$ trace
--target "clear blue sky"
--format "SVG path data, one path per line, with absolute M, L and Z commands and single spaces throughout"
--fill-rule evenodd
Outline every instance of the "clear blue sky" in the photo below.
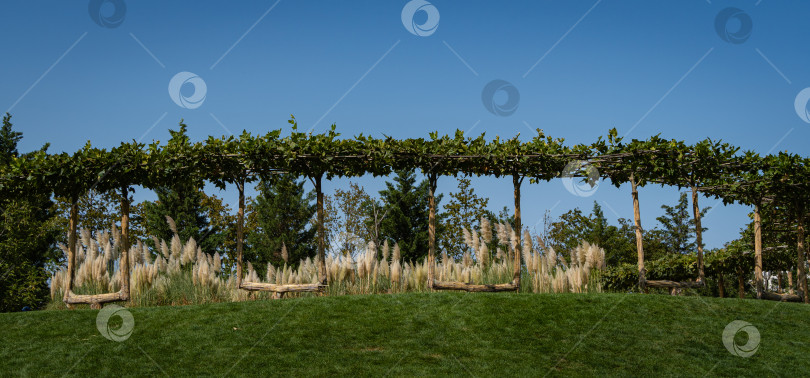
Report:
M 810 84 L 810 35 L 806 28 L 810 1 L 617 1 L 431 1 L 439 15 L 438 27 L 422 36 L 412 34 L 401 21 L 406 1 L 127 1 L 123 20 L 115 18 L 115 4 L 105 2 L 97 14 L 116 28 L 102 27 L 90 17 L 88 1 L 8 1 L 0 5 L 3 15 L 0 105 L 13 114 L 16 127 L 25 133 L 21 148 L 25 152 L 50 141 L 52 152 L 77 150 L 88 140 L 103 148 L 134 139 L 166 141 L 169 129 L 184 117 L 194 140 L 247 130 L 256 134 L 287 126 L 289 115 L 294 113 L 303 129 L 325 130 L 333 122 L 347 138 L 358 133 L 425 138 L 431 130 L 449 134 L 458 129 L 500 137 L 528 136 L 535 127 L 571 143 L 590 143 L 613 127 L 629 137 L 646 138 L 655 134 L 691 141 L 711 137 L 762 153 L 785 150 L 807 156 L 810 127 L 794 111 L 795 96 Z M 549 208 L 555 216 L 576 206 L 589 211 L 594 200 L 601 202 L 609 219 L 633 216 L 629 189 L 602 185 L 591 198 L 573 196 L 557 181 L 523 186 L 524 224 L 533 226 Z M 716 205 L 705 220 L 708 247 L 717 247 L 736 237 L 750 208 L 717 204 L 715 200 L 704 199 L 701 205 Z M 206 99 L 194 110 L 176 105 L 166 88 L 178 72 L 193 72 L 207 84 Z M 482 103 L 482 89 L 495 78 L 509 82 L 521 93 L 517 110 L 507 117 L 490 113 Z M 640 191 L 643 225 L 653 227 L 662 203 L 673 204 L 679 196 L 675 188 L 647 187 Z M 489 199 L 493 210 L 512 205 L 511 179 L 474 178 L 475 188 Z M 724 29 L 733 34 L 746 27 L 739 17 L 750 17 L 752 28 L 741 43 L 725 42 L 715 28 L 717 14 L 733 5 L 745 14 L 729 20 Z M 359 178 L 368 191 L 376 192 L 383 186 L 384 178 Z M 454 190 L 454 178 L 441 178 L 439 190 Z M 327 192 L 347 184 L 347 178 L 325 184 Z M 426 11 L 414 14 L 416 25 L 430 21 Z M 221 192 L 209 190 L 233 202 L 234 191 Z M 506 93 L 496 92 L 495 103 L 506 103 Z M 180 92 L 189 97 L 195 89 L 186 84 Z M 137 198 L 154 198 L 142 189 Z

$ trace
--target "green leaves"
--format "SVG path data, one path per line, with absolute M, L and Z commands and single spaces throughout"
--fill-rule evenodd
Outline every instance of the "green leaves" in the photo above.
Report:
M 316 134 L 299 132 L 296 119 L 291 115 L 289 134 L 279 129 L 255 136 L 245 131 L 237 137 L 209 137 L 203 142 L 192 142 L 187 133 L 187 125 L 181 120 L 178 130 L 170 130 L 171 138 L 167 143 L 154 142 L 148 145 L 135 142 L 124 143 L 110 150 L 93 148 L 89 143 L 74 154 L 47 154 L 44 150 L 21 157 L 12 156 L 0 169 L 0 190 L 11 195 L 37 190 L 74 198 L 93 188 L 105 191 L 138 185 L 150 188 L 170 186 L 180 177 L 185 181 L 199 182 L 208 181 L 221 188 L 234 183 L 248 182 L 280 172 L 309 177 L 351 177 L 369 174 L 376 176 L 387 175 L 396 170 L 416 168 L 435 175 L 470 175 L 530 177 L 531 182 L 547 181 L 560 176 L 566 164 L 573 160 L 587 161 L 617 187 L 634 177 L 640 187 L 649 183 L 682 187 L 698 187 L 704 194 L 721 198 L 727 203 L 737 202 L 751 204 L 766 200 L 790 204 L 808 200 L 810 169 L 806 158 L 784 153 L 763 157 L 719 141 L 708 139 L 689 145 L 682 141 L 663 139 L 658 134 L 645 140 L 624 141 L 614 128 L 591 144 L 564 145 L 564 140 L 546 136 L 540 128 L 528 142 L 516 137 L 486 139 L 485 133 L 472 138 L 459 129 L 452 135 L 440 135 L 435 131 L 429 133 L 429 138 L 395 139 L 391 137 L 376 138 L 361 134 L 352 138 L 341 138 L 334 124 L 327 132 Z

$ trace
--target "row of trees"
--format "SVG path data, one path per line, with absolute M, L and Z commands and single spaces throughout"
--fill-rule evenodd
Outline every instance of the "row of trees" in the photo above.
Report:
M 616 225 L 609 224 L 600 205 L 595 201 L 591 213 L 586 215 L 578 207 L 563 214 L 556 220 L 551 220 L 547 215 L 543 232 L 546 245 L 562 251 L 572 250 L 582 239 L 596 244 L 606 249 L 606 260 L 608 267 L 624 263 L 636 263 L 635 228 L 631 219 L 619 218 Z M 646 229 L 643 235 L 645 257 L 652 260 L 668 255 L 694 253 L 697 249 L 696 231 L 694 219 L 689 212 L 689 203 L 686 193 L 681 193 L 677 202 L 673 205 L 662 205 L 663 214 L 656 218 L 660 226 Z M 701 215 L 705 215 L 711 208 L 707 207 L 701 210 Z M 702 232 L 706 231 L 707 227 L 702 227 Z
M 0 188 L 8 198 L 25 199 L 39 195 L 63 197 L 71 206 L 71 230 L 76 220 L 80 201 L 92 188 L 103 194 L 117 192 L 128 208 L 130 188 L 139 185 L 155 190 L 161 196 L 160 205 L 145 203 L 137 214 L 159 234 L 168 208 L 164 203 L 173 200 L 186 211 L 177 218 L 179 228 L 188 235 L 198 235 L 201 246 L 227 244 L 226 240 L 216 241 L 216 235 L 227 235 L 228 218 L 221 223 L 224 232 L 217 232 L 217 222 L 207 220 L 198 207 L 204 198 L 210 202 L 207 209 L 215 208 L 216 202 L 198 191 L 205 181 L 221 187 L 235 183 L 240 192 L 240 212 L 245 183 L 258 180 L 260 186 L 274 186 L 280 171 L 311 179 L 317 191 L 318 229 L 331 220 L 320 211 L 330 207 L 322 201 L 321 177 L 368 175 L 385 175 L 397 170 L 419 168 L 428 175 L 427 183 L 411 184 L 414 188 L 425 187 L 432 208 L 436 177 L 461 173 L 512 177 L 515 188 L 515 228 L 521 228 L 519 214 L 520 186 L 527 175 L 532 181 L 549 180 L 564 173 L 590 176 L 591 167 L 579 166 L 567 173 L 571 159 L 582 159 L 617 186 L 630 181 L 633 190 L 640 284 L 644 285 L 643 240 L 638 212 L 637 187 L 650 183 L 693 188 L 693 200 L 699 190 L 727 201 L 756 205 L 757 209 L 768 203 L 803 232 L 804 203 L 808 193 L 804 172 L 810 167 L 805 158 L 786 154 L 762 157 L 749 151 L 739 156 L 737 147 L 708 140 L 690 146 L 676 140 L 668 141 L 657 136 L 625 143 L 611 130 L 606 140 L 600 139 L 592 145 L 564 146 L 561 140 L 543 136 L 542 132 L 528 142 L 513 139 L 485 141 L 484 136 L 468 139 L 459 131 L 454 137 L 431 134 L 429 139 L 376 139 L 361 135 L 351 139 L 339 139 L 333 127 L 328 133 L 314 135 L 297 132 L 292 118 L 293 132 L 282 138 L 279 129 L 257 138 L 245 133 L 238 138 L 210 138 L 204 143 L 190 143 L 183 122 L 166 145 L 130 143 L 108 151 L 87 146 L 73 154 L 47 154 L 44 150 L 25 155 L 9 153 L 8 162 L 2 166 Z M 394 200 L 373 205 L 375 241 L 408 232 L 412 239 L 402 241 L 406 249 L 423 247 L 418 227 L 407 227 L 407 221 L 424 225 L 421 214 L 402 204 L 402 200 L 417 200 L 425 197 L 391 192 L 390 187 L 380 195 Z M 432 221 L 428 221 L 428 250 L 434 251 Z M 459 208 L 458 218 L 470 217 L 476 212 Z M 324 233 L 319 230 L 319 255 L 323 250 Z M 386 235 L 382 231 L 386 225 L 395 224 Z M 271 244 L 253 237 L 255 245 Z M 256 216 L 256 227 L 261 229 L 261 216 Z M 683 240 L 669 240 L 670 245 L 682 244 Z M 803 261 L 803 247 L 800 243 L 799 261 Z M 258 199 L 252 205 L 257 208 L 263 204 Z M 242 241 L 240 227 L 236 239 Z M 348 239 L 354 237 L 348 232 L 343 235 Z
M 64 256 L 57 244 L 68 244 L 70 210 L 73 204 L 70 198 L 53 196 L 36 192 L 32 195 L 0 197 L 3 225 L 0 229 L 0 311 L 15 311 L 25 307 L 38 308 L 47 298 L 47 278 L 57 265 L 64 264 Z M 328 245 L 332 253 L 353 254 L 363 249 L 368 241 L 399 243 L 403 258 L 414 261 L 423 258 L 428 248 L 428 202 L 427 181 L 417 182 L 414 170 L 401 170 L 376 197 L 354 182 L 326 197 L 326 225 Z M 305 190 L 305 180 L 290 174 L 275 174 L 256 184 L 257 196 L 248 200 L 244 258 L 262 271 L 267 264 L 295 263 L 301 259 L 314 256 L 316 245 L 315 193 Z M 165 240 L 171 239 L 173 232 L 166 218 L 171 216 L 182 241 L 193 237 L 205 253 L 221 252 L 226 269 L 234 270 L 236 251 L 236 216 L 223 199 L 203 192 L 203 181 L 178 179 L 170 185 L 153 188 L 158 200 L 138 202 L 131 207 L 130 235 L 154 248 L 153 236 Z M 444 226 L 440 228 L 441 246 L 453 254 L 460 254 L 463 247 L 462 228 L 470 228 L 483 216 L 499 219 L 486 209 L 488 201 L 475 195 L 468 179 L 459 178 L 459 192 L 451 193 L 447 210 L 439 216 Z M 101 192 L 93 189 L 78 198 L 78 227 L 93 230 L 104 230 L 119 222 L 121 193 L 116 191 Z M 12 158 L 22 156 L 16 149 L 23 133 L 13 130 L 10 115 L 6 115 L 0 133 L 0 163 L 7 166 Z M 187 138 L 185 124 L 171 131 L 173 140 Z
M 328 251 L 335 254 L 354 255 L 364 250 L 368 242 L 399 244 L 402 258 L 416 262 L 426 256 L 428 243 L 427 226 L 428 209 L 427 181 L 418 182 L 414 171 L 398 171 L 376 197 L 357 184 L 350 182 L 346 188 L 339 188 L 331 195 L 325 195 L 325 226 Z M 316 242 L 315 192 L 305 190 L 306 181 L 288 174 L 278 174 L 258 183 L 256 197 L 247 199 L 244 258 L 262 272 L 268 263 L 293 265 L 302 259 L 315 256 Z M 153 236 L 167 241 L 173 234 L 166 217 L 172 218 L 182 241 L 194 238 L 203 251 L 211 254 L 218 252 L 222 255 L 226 271 L 234 270 L 236 254 L 235 235 L 236 214 L 219 196 L 206 194 L 200 186 L 189 190 L 164 187 L 156 189 L 157 201 L 142 201 L 133 207 L 130 227 L 131 235 L 154 248 Z M 462 229 L 471 229 L 483 216 L 495 222 L 504 220 L 487 209 L 488 200 L 477 196 L 467 178 L 459 178 L 459 191 L 450 193 L 450 202 L 440 214 L 440 246 L 454 256 L 459 256 L 466 250 Z M 108 229 L 115 222 L 120 200 L 118 193 L 100 193 L 93 191 L 79 200 L 79 227 L 94 230 Z M 60 236 L 56 241 L 66 244 L 71 203 L 67 199 L 58 198 L 55 206 L 59 215 L 54 219 Z

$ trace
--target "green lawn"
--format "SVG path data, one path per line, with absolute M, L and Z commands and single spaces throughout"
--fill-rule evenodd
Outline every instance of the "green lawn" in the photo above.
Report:
M 807 376 L 810 372 L 810 305 L 731 299 L 628 294 L 551 294 L 425 293 L 413 294 L 306 298 L 176 307 L 132 308 L 135 324 L 130 338 L 122 343 L 105 339 L 96 328 L 97 310 L 50 311 L 0 314 L 0 375 L 8 375 L 290 375 L 455 375 L 464 376 L 549 375 L 718 376 Z M 722 334 L 727 323 L 738 319 L 748 321 L 758 329 L 762 337 L 757 353 L 747 359 L 730 354 L 723 345 Z M 747 340 L 740 334 L 737 340 L 743 343 Z

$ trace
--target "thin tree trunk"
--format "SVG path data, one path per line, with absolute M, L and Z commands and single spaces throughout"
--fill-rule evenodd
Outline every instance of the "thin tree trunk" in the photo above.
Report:
M 318 257 L 319 261 L 318 265 L 319 271 L 319 278 L 322 285 L 327 285 L 327 278 L 325 260 L 325 238 L 323 204 L 323 195 L 321 185 L 322 174 L 319 174 L 315 180 L 315 184 L 317 196 L 318 235 Z
M 517 249 L 521 248 L 522 227 L 521 220 L 521 205 L 520 207 L 521 198 L 520 189 L 523 179 L 523 178 L 516 174 L 512 176 L 513 178 L 515 209 L 515 231 L 517 235 L 518 245 L 514 254 L 514 270 L 513 283 L 517 292 L 520 288 L 521 270 L 521 253 Z
M 699 277 L 698 279 L 702 284 L 705 280 L 703 253 L 702 234 L 701 217 L 700 210 L 698 202 L 698 193 L 697 189 L 694 185 L 692 188 L 692 196 L 693 208 L 695 224 L 696 238 L 697 250 L 697 258 L 699 273 Z
M 793 280 L 793 274 L 792 270 L 789 270 L 788 273 L 788 285 L 787 289 L 788 293 L 794 293 Z
M 635 226 L 636 242 L 638 258 L 639 286 L 641 290 L 646 291 L 646 271 L 644 262 L 643 239 L 642 229 L 640 215 L 639 202 L 637 184 L 633 176 L 631 175 L 632 194 L 634 214 Z
M 804 303 L 808 303 L 807 279 L 805 272 L 805 250 L 804 241 L 805 237 L 804 232 L 804 206 L 800 204 L 797 220 L 798 225 L 797 234 L 798 243 L 797 244 L 797 251 L 798 279 L 798 283 L 800 286 L 804 300 Z
M 762 241 L 761 222 L 760 205 L 758 202 L 755 206 L 754 219 L 754 227 L 755 237 L 754 241 L 755 247 L 755 275 L 757 299 L 761 299 L 763 290 L 762 253 Z
M 67 285 L 64 294 L 64 302 L 68 303 L 68 297 L 72 291 L 76 257 L 77 228 L 78 216 L 78 199 L 74 196 L 71 206 L 69 224 L 68 247 L 68 264 L 67 268 L 68 272 Z
M 237 264 L 236 268 L 237 282 L 237 288 L 242 288 L 242 266 L 243 254 L 244 220 L 245 205 L 244 186 L 244 180 L 240 180 L 237 184 L 237 188 L 239 192 L 237 222 Z
M 743 299 L 745 294 L 744 282 L 743 271 L 741 266 L 737 266 L 738 286 L 738 294 L 740 299 Z
M 121 255 L 119 265 L 120 263 L 121 281 L 121 299 L 125 301 L 130 299 L 130 291 L 129 254 L 130 244 L 128 235 L 129 233 L 129 222 L 130 202 L 128 196 L 128 186 L 123 186 L 121 190 L 121 214 Z
M 435 274 L 434 270 L 435 266 L 436 240 L 435 210 L 435 192 L 437 184 L 437 175 L 434 173 L 428 173 L 429 193 L 429 222 L 428 226 L 429 238 L 428 265 L 428 288 L 432 289 L 434 285 Z
M 725 292 L 724 284 L 725 284 L 724 280 L 724 276 L 722 272 L 718 273 L 718 285 L 719 297 L 723 299 Z

